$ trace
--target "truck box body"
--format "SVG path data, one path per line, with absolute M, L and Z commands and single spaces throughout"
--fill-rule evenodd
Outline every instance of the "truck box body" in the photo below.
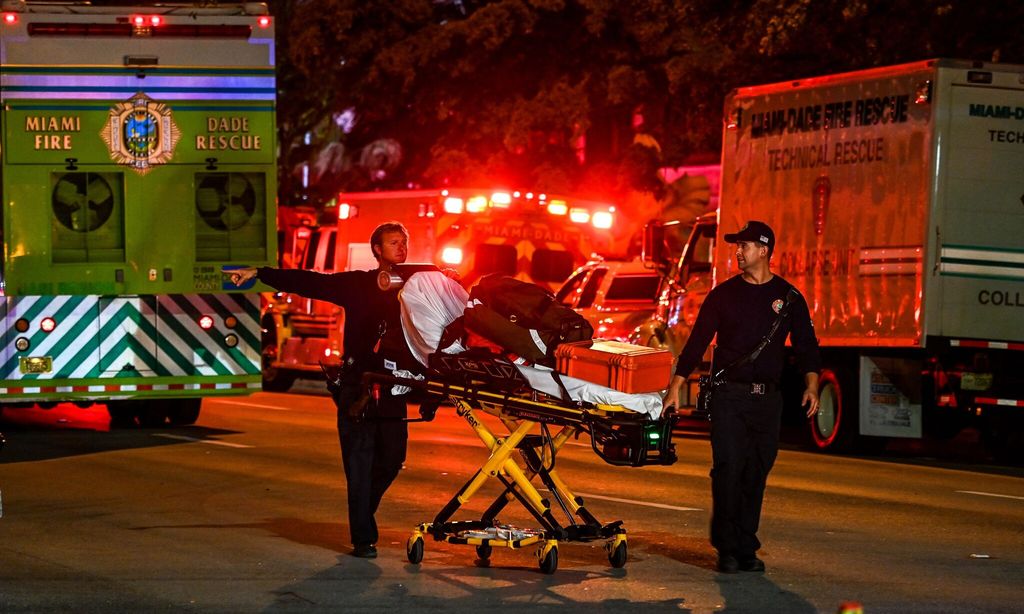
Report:
M 813 440 L 822 449 L 842 447 L 861 436 L 920 437 L 925 431 L 950 436 L 973 420 L 999 457 L 1021 458 L 1024 429 L 1024 182 L 1024 67 L 948 60 L 929 61 L 739 89 L 726 98 L 720 203 L 717 220 L 699 221 L 688 250 L 697 247 L 701 227 L 716 226 L 713 284 L 736 274 L 735 246 L 724 242 L 724 235 L 738 231 L 749 220 L 763 220 L 775 230 L 777 242 L 771 261 L 772 270 L 794 284 L 806 297 L 822 349 L 821 410 L 810 423 Z M 676 271 L 697 271 L 696 260 L 684 251 Z M 691 292 L 686 289 L 664 319 L 672 329 L 679 307 Z
M 764 220 L 776 230 L 778 243 L 772 259 L 774 270 L 805 292 L 822 346 L 924 347 L 931 337 L 1024 342 L 1024 190 L 1020 181 L 1024 160 L 1024 68 L 938 60 L 738 90 L 725 102 L 728 120 L 723 147 L 723 181 L 718 233 L 736 232 L 748 219 Z M 716 280 L 721 281 L 736 271 L 732 246 L 718 241 Z
M 644 393 L 665 390 L 671 378 L 674 359 L 670 351 L 609 340 L 596 339 L 586 341 L 563 343 L 556 348 L 557 369 L 560 373 L 628 393 Z

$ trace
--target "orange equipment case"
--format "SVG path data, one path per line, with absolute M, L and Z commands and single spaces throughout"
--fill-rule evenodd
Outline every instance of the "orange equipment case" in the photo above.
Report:
M 609 340 L 596 339 L 591 341 L 584 341 L 560 344 L 555 350 L 558 372 L 573 377 L 628 393 L 642 393 L 660 391 L 667 388 L 671 378 L 674 358 L 670 351 Z

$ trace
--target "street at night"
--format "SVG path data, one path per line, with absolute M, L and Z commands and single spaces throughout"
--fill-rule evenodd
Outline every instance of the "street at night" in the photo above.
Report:
M 570 441 L 557 457 L 557 471 L 603 523 L 621 519 L 628 532 L 629 557 L 624 569 L 611 568 L 601 542 L 562 544 L 558 570 L 550 576 L 539 572 L 533 548 L 495 551 L 489 565 L 479 561 L 473 548 L 428 540 L 422 565 L 408 563 L 404 544 L 416 525 L 430 520 L 486 458 L 486 450 L 460 416 L 443 407 L 433 423 L 412 424 L 407 465 L 385 497 L 378 519 L 382 533 L 377 560 L 351 557 L 333 405 L 311 385 L 291 394 L 262 393 L 239 399 L 207 399 L 196 427 L 108 429 L 103 406 L 82 410 L 63 405 L 50 412 L 7 410 L 3 427 L 9 441 L 0 458 L 3 516 L 0 522 L 0 607 L 5 611 L 296 611 L 445 610 L 682 611 L 835 612 L 844 602 L 860 602 L 864 612 L 1004 612 L 1019 609 L 1021 572 L 1024 567 L 1024 470 L 950 460 L 845 457 L 814 454 L 785 445 L 769 481 L 760 533 L 767 573 L 716 573 L 715 556 L 706 538 L 710 510 L 709 445 L 706 435 L 691 433 L 675 438 L 680 461 L 669 467 L 621 468 L 602 463 L 586 441 Z M 479 515 L 498 491 L 492 482 L 455 516 L 459 520 Z M 521 528 L 535 525 L 515 503 L 500 520 Z

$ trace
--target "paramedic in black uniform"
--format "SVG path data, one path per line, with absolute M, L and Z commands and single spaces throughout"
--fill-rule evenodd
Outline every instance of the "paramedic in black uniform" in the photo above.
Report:
M 370 244 L 379 269 L 371 271 L 350 271 L 328 274 L 304 270 L 262 267 L 225 270 L 237 286 L 255 278 L 278 290 L 336 304 L 345 310 L 343 363 L 353 362 L 345 377 L 346 384 L 334 396 L 342 459 L 347 482 L 349 524 L 354 557 L 375 558 L 377 554 L 378 531 L 374 515 L 385 492 L 397 476 L 405 459 L 408 435 L 406 418 L 407 407 L 403 397 L 391 396 L 389 388 L 383 387 L 375 408 L 368 411 L 365 418 L 351 415 L 349 411 L 363 393 L 359 384 L 362 371 L 388 369 L 394 361 L 405 367 L 411 358 L 402 333 L 398 290 L 381 291 L 377 284 L 378 273 L 405 262 L 408 254 L 408 232 L 401 223 L 391 222 L 379 225 L 371 235 Z
M 764 562 L 755 555 L 760 547 L 757 533 L 767 476 L 777 456 L 781 414 L 783 402 L 779 386 L 784 364 L 784 342 L 789 334 L 800 372 L 804 374 L 805 388 L 801 399 L 810 419 L 818 410 L 818 374 L 821 356 L 805 299 L 797 292 L 773 338 L 754 361 L 737 367 L 725 375 L 727 382 L 716 389 L 711 401 L 712 499 L 711 543 L 718 552 L 718 570 L 727 573 L 765 571 Z M 665 407 L 678 405 L 679 392 L 687 377 L 698 365 L 713 337 L 718 336 L 713 363 L 718 370 L 749 354 L 768 333 L 792 286 L 768 268 L 775 245 L 774 231 L 761 221 L 750 221 L 737 233 L 724 235 L 725 242 L 735 243 L 739 273 L 713 289 L 704 300 L 686 344 L 681 353 L 665 399 Z

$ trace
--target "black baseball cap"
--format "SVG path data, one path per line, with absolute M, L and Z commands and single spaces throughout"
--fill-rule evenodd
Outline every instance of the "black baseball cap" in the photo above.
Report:
M 769 253 L 773 252 L 775 244 L 775 235 L 771 228 L 765 223 L 760 221 L 752 220 L 746 223 L 741 230 L 735 233 L 725 235 L 724 240 L 729 243 L 737 243 L 741 241 L 748 241 L 758 243 L 768 247 Z

